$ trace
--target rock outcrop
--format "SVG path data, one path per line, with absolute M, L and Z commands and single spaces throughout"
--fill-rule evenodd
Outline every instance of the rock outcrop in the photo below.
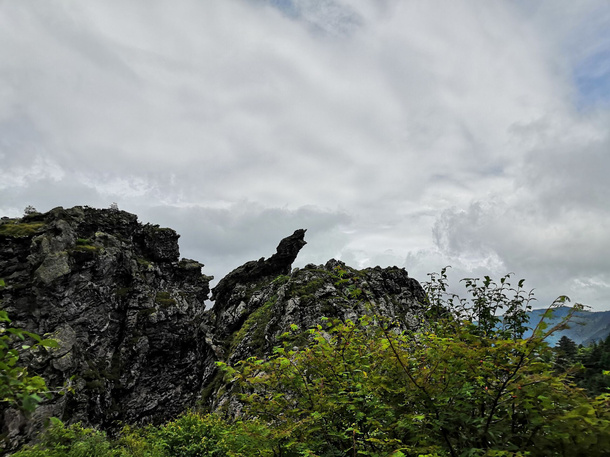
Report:
M 305 230 L 300 229 L 280 242 L 275 255 L 266 260 L 250 261 L 231 272 L 213 289 L 214 307 L 206 314 L 207 332 L 207 341 L 214 352 L 215 360 L 234 363 L 252 356 L 264 356 L 272 353 L 273 347 L 281 345 L 280 336 L 295 325 L 303 331 L 300 345 L 306 342 L 306 330 L 319 324 L 323 317 L 344 320 L 354 320 L 365 314 L 376 313 L 395 320 L 403 329 L 415 329 L 421 325 L 421 318 L 424 312 L 425 294 L 419 283 L 410 277 L 405 269 L 395 267 L 383 269 L 379 267 L 357 270 L 333 259 L 322 265 L 308 265 L 302 269 L 291 270 L 291 266 L 301 248 L 306 244 L 304 240 Z M 227 398 L 225 385 L 220 381 L 222 376 L 215 368 L 215 364 L 209 364 L 204 384 L 206 388 L 202 396 L 202 402 L 209 410 L 225 406 Z
M 45 417 L 54 416 L 69 422 L 80 421 L 112 431 L 122 424 L 160 422 L 169 419 L 195 403 L 201 391 L 207 347 L 201 325 L 209 292 L 209 278 L 201 274 L 202 264 L 192 260 L 179 260 L 178 235 L 172 230 L 138 222 L 136 216 L 127 212 L 77 207 L 67 210 L 58 207 L 46 214 L 34 214 L 19 220 L 3 220 L 0 226 L 0 275 L 5 285 L 0 291 L 1 306 L 8 312 L 15 325 L 58 340 L 59 348 L 41 352 L 34 358 L 24 360 L 34 372 L 43 375 L 49 387 L 62 387 L 69 381 L 72 391 L 45 403 L 36 410 L 33 420 L 27 421 L 15 409 L 0 410 L 3 433 L 14 444 L 29 437 Z
M 213 309 L 214 321 L 214 336 L 218 339 L 223 339 L 236 330 L 243 323 L 245 318 L 249 313 L 244 311 L 243 306 L 247 304 L 243 300 L 249 296 L 252 289 L 258 287 L 262 284 L 273 281 L 277 276 L 289 274 L 293 263 L 302 247 L 306 244 L 304 237 L 306 230 L 298 229 L 290 236 L 282 240 L 276 249 L 276 253 L 268 259 L 262 258 L 257 261 L 250 261 L 232 271 L 224 277 L 212 291 L 212 300 L 216 301 Z
M 214 307 L 206 312 L 204 302 L 208 299 L 210 278 L 201 273 L 202 263 L 179 258 L 178 236 L 173 230 L 139 222 L 136 216 L 122 211 L 77 207 L 70 209 L 57 208 L 45 214 L 31 214 L 21 219 L 3 219 L 0 223 L 0 278 L 5 286 L 0 288 L 0 306 L 8 312 L 15 325 L 58 340 L 59 348 L 40 352 L 24 360 L 32 371 L 42 375 L 53 388 L 70 382 L 71 391 L 42 404 L 29 422 L 16 410 L 0 406 L 1 429 L 10 448 L 30 439 L 45 417 L 56 416 L 69 423 L 80 421 L 112 433 L 125 424 L 161 423 L 194 406 L 215 409 L 227 406 L 226 387 L 216 367 L 216 361 L 235 362 L 254 355 L 267 356 L 280 341 L 280 336 L 294 325 L 303 330 L 303 338 L 294 344 L 306 344 L 306 330 L 320 323 L 322 317 L 353 320 L 366 313 L 374 312 L 395 319 L 403 329 L 420 326 L 425 300 L 423 288 L 401 268 L 354 269 L 337 260 L 292 270 L 292 264 L 305 244 L 305 230 L 300 229 L 280 242 L 273 256 L 245 263 L 224 277 L 213 290 Z

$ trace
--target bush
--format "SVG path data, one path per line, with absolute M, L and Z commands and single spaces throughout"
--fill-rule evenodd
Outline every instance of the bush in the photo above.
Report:
M 470 295 L 466 300 L 447 293 L 442 275 L 440 280 L 427 285 L 429 294 L 443 310 L 418 333 L 400 332 L 394 323 L 373 313 L 354 322 L 326 321 L 310 331 L 313 342 L 301 350 L 286 344 L 267 359 L 251 358 L 234 366 L 219 364 L 238 388 L 237 393 L 244 404 L 244 419 L 256 417 L 269 425 L 273 439 L 281 446 L 282 455 L 341 456 L 350 455 L 387 456 L 391 455 L 484 456 L 603 456 L 610 445 L 610 412 L 608 395 L 590 398 L 554 370 L 551 350 L 545 342 L 545 337 L 566 325 L 567 320 L 547 331 L 543 318 L 530 338 L 521 339 L 527 321 L 522 316 L 533 295 L 523 292 L 521 281 L 517 289 L 511 289 L 506 276 L 498 286 L 488 278 L 480 284 L 477 279 L 466 280 Z M 504 319 L 496 313 L 500 309 L 509 310 Z M 563 304 L 568 297 L 560 297 L 553 306 Z
M 119 457 L 121 454 L 112 449 L 111 445 L 104 433 L 94 429 L 88 428 L 84 428 L 79 423 L 68 427 L 55 418 L 52 425 L 42 436 L 42 442 L 34 446 L 28 446 L 13 455 L 13 457 Z
M 103 432 L 77 424 L 67 426 L 55 418 L 52 424 L 41 437 L 40 444 L 27 447 L 15 454 L 14 457 L 225 457 L 273 456 L 272 448 L 263 427 L 255 422 L 246 423 L 236 422 L 230 424 L 216 415 L 203 415 L 189 411 L 175 420 L 158 427 L 151 426 L 143 428 L 126 427 L 116 440 L 110 439 Z
M 254 442 L 249 436 L 246 428 L 241 423 L 229 424 L 216 415 L 201 415 L 192 411 L 181 416 L 177 419 L 162 426 L 157 429 L 150 429 L 148 436 L 154 442 L 160 444 L 169 456 L 176 457 L 201 457 L 263 455 L 271 455 L 264 452 L 260 442 Z

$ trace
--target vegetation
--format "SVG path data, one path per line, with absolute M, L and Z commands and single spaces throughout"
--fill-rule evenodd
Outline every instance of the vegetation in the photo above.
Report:
M 256 456 L 272 456 L 273 452 L 268 441 L 264 438 L 269 434 L 266 428 L 256 421 L 230 423 L 213 414 L 203 415 L 192 412 L 188 412 L 175 420 L 158 427 L 151 426 L 140 429 L 125 428 L 118 439 L 112 440 L 104 433 L 98 430 L 84 427 L 79 423 L 68 427 L 55 418 L 51 426 L 42 437 L 41 443 L 33 446 L 29 446 L 14 454 L 13 457 L 189 457 L 217 456 L 221 457 Z
M 524 289 L 522 280 L 513 288 L 508 275 L 496 283 L 489 278 L 464 280 L 468 294 L 465 299 L 449 293 L 445 269 L 426 285 L 430 314 L 422 319 L 419 331 L 404 331 L 396 322 L 379 316 L 371 303 L 368 314 L 353 322 L 324 319 L 317 327 L 308 330 L 309 342 L 300 348 L 293 346 L 294 336 L 303 332 L 295 326 L 285 335 L 286 343 L 267 358 L 253 357 L 232 366 L 218 363 L 244 407 L 237 418 L 223 418 L 219 415 L 190 412 L 160 427 L 127 428 L 114 440 L 98 431 L 55 421 L 39 444 L 15 454 L 19 457 L 108 456 L 189 457 L 202 456 L 301 456 L 444 457 L 603 456 L 610 446 L 610 397 L 601 386 L 586 390 L 575 385 L 577 363 L 604 377 L 601 361 L 607 359 L 610 339 L 591 348 L 576 348 L 565 339 L 554 349 L 545 342 L 549 335 L 567 326 L 570 315 L 550 329 L 545 326 L 553 310 L 569 300 L 559 296 L 528 338 L 523 338 L 532 294 Z M 265 305 L 250 324 L 263 327 L 268 309 Z
M 152 263 L 144 258 L 139 257 L 137 258 L 136 259 L 137 263 L 142 267 L 146 269 L 150 269 L 152 265 Z
M 229 354 L 232 354 L 240 343 L 252 328 L 254 328 L 251 338 L 250 345 L 260 351 L 263 351 L 266 343 L 265 336 L 267 326 L 272 317 L 272 313 L 273 305 L 276 303 L 277 297 L 273 296 L 259 308 L 250 315 L 242 325 L 240 329 L 233 337 L 229 349 Z
M 117 288 L 115 292 L 116 296 L 120 297 L 124 297 L 128 295 L 132 290 L 132 288 L 128 287 L 119 287 L 121 288 Z
M 26 367 L 19 365 L 20 354 L 19 349 L 23 351 L 35 351 L 43 347 L 57 347 L 57 341 L 50 339 L 43 339 L 37 335 L 19 328 L 6 327 L 11 321 L 5 311 L 0 310 L 0 403 L 16 406 L 25 412 L 32 412 L 43 398 L 49 395 L 45 380 L 39 376 L 30 375 Z M 33 344 L 27 344 L 27 340 L 33 340 Z
M 569 337 L 563 336 L 554 349 L 555 353 L 555 370 L 559 373 L 565 373 L 572 377 L 576 384 L 586 390 L 589 395 L 599 395 L 605 392 L 609 392 L 610 386 L 610 335 L 603 341 L 595 342 L 587 346 L 577 346 Z
M 430 308 L 435 318 L 423 323 L 423 330 L 415 333 L 402 331 L 392 322 L 375 315 L 375 310 L 355 322 L 326 321 L 311 331 L 312 344 L 297 350 L 289 345 L 275 349 L 274 356 L 268 359 L 251 358 L 234 366 L 219 364 L 238 387 L 244 405 L 243 418 L 259 418 L 269 425 L 279 455 L 343 456 L 348 455 L 393 456 L 552 456 L 603 455 L 610 443 L 610 397 L 604 394 L 593 399 L 572 384 L 565 374 L 554 371 L 552 350 L 544 341 L 548 335 L 564 327 L 567 319 L 548 331 L 542 321 L 529 339 L 521 339 L 526 327 L 526 314 L 533 295 L 523 289 L 523 280 L 513 289 L 506 275 L 497 285 L 489 278 L 464 280 L 470 297 L 464 299 L 448 293 L 445 270 L 427 285 Z M 560 306 L 568 300 L 561 296 L 552 306 Z
M 24 212 L 24 216 L 27 216 L 35 214 L 39 214 L 35 207 L 31 205 L 29 205 L 25 208 Z
M 0 234 L 12 237 L 25 237 L 34 235 L 41 228 L 46 224 L 43 222 L 32 222 L 28 223 L 24 222 L 20 222 L 17 220 L 11 220 L 0 225 Z
M 74 249 L 76 251 L 83 252 L 87 252 L 94 253 L 99 251 L 101 247 L 93 245 L 90 240 L 86 239 L 78 238 L 80 239 L 77 239 L 76 245 Z

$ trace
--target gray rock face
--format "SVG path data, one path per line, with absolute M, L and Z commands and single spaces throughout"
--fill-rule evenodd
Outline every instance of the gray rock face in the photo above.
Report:
M 290 236 L 282 240 L 276 249 L 276 253 L 268 259 L 262 258 L 257 261 L 250 261 L 237 268 L 224 277 L 212 291 L 212 300 L 215 300 L 214 313 L 214 335 L 217 340 L 225 338 L 242 324 L 245 316 L 249 313 L 244 313 L 242 303 L 244 298 L 248 297 L 253 288 L 257 288 L 263 283 L 272 281 L 278 276 L 290 273 L 292 264 L 296 258 L 301 248 L 306 245 L 304 238 L 306 230 L 298 229 Z
M 296 258 L 300 249 L 306 244 L 304 237 L 306 230 L 300 229 L 295 231 L 293 235 L 283 239 L 278 246 L 275 254 L 268 259 L 262 258 L 257 261 L 251 261 L 237 268 L 224 277 L 213 290 L 212 300 L 217 302 L 216 310 L 228 300 L 236 286 L 256 282 L 260 282 L 268 278 L 274 278 L 279 275 L 286 274 L 290 272 L 292 264 Z
M 420 327 L 425 307 L 425 293 L 417 281 L 409 277 L 406 270 L 396 267 L 383 269 L 379 267 L 356 270 L 337 260 L 330 260 L 324 265 L 308 265 L 302 269 L 296 269 L 288 274 L 280 274 L 274 278 L 249 276 L 248 281 L 240 282 L 216 304 L 207 316 L 209 322 L 228 322 L 232 331 L 218 325 L 208 341 L 214 350 L 216 358 L 225 362 L 234 363 L 252 356 L 264 356 L 272 353 L 272 348 L 282 344 L 280 336 L 289 330 L 294 323 L 304 333 L 299 345 L 307 341 L 306 330 L 320 324 L 322 317 L 339 319 L 343 321 L 354 320 L 363 315 L 373 313 L 393 319 L 404 329 L 416 329 Z M 208 387 L 203 399 L 204 404 L 213 409 L 227 407 L 226 386 L 217 381 L 222 375 L 214 370 L 208 370 L 205 383 Z M 234 412 L 239 407 L 228 405 L 230 412 Z
M 179 258 L 178 236 L 173 230 L 140 224 L 135 215 L 120 211 L 77 207 L 70 209 L 57 208 L 45 214 L 31 214 L 19 220 L 0 220 L 0 276 L 6 285 L 0 288 L 0 306 L 8 312 L 15 325 L 59 341 L 59 347 L 22 358 L 32 371 L 43 376 L 50 387 L 60 387 L 69 381 L 73 391 L 43 403 L 28 421 L 18 411 L 0 406 L 0 421 L 6 449 L 12 449 L 31 439 L 46 417 L 55 416 L 69 423 L 78 422 L 113 432 L 125 424 L 161 423 L 192 407 L 221 408 L 227 401 L 226 388 L 214 362 L 235 362 L 254 355 L 267 356 L 293 323 L 304 331 L 320 323 L 322 317 L 353 320 L 371 311 L 397 320 L 403 328 L 418 328 L 426 301 L 422 287 L 400 267 L 356 270 L 336 260 L 291 271 L 292 264 L 305 244 L 303 228 L 282 240 L 271 257 L 245 263 L 227 275 L 213 290 L 214 307 L 206 312 L 204 302 L 208 298 L 210 277 L 202 275 L 200 262 Z M 305 335 L 299 344 L 307 343 Z
M 169 419 L 195 403 L 202 389 L 204 355 L 208 350 L 201 326 L 209 291 L 209 278 L 200 273 L 203 265 L 191 260 L 178 260 L 178 235 L 172 230 L 138 223 L 136 216 L 125 212 L 76 207 L 68 210 L 58 208 L 44 215 L 34 215 L 0 226 L 0 278 L 4 279 L 5 287 L 0 290 L 1 307 L 9 313 L 14 325 L 55 338 L 61 346 L 27 360 L 31 370 L 41 374 L 49 387 L 60 387 L 71 378 L 73 393 L 55 397 L 37 410 L 38 421 L 22 421 L 16 411 L 1 410 L 3 434 L 13 437 L 13 445 L 28 437 L 44 417 L 55 416 L 70 422 L 80 421 L 112 431 L 122 423 L 160 422 Z

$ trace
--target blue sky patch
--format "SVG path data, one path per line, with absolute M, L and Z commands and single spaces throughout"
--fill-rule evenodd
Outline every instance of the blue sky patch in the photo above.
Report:
M 610 104 L 610 50 L 605 50 L 596 53 L 582 61 L 580 65 L 576 68 L 574 76 L 579 95 L 578 103 L 582 107 L 604 105 Z
M 293 0 L 269 0 L 270 4 L 278 9 L 288 16 L 293 18 L 298 17 L 299 13 L 298 9 L 295 6 Z

